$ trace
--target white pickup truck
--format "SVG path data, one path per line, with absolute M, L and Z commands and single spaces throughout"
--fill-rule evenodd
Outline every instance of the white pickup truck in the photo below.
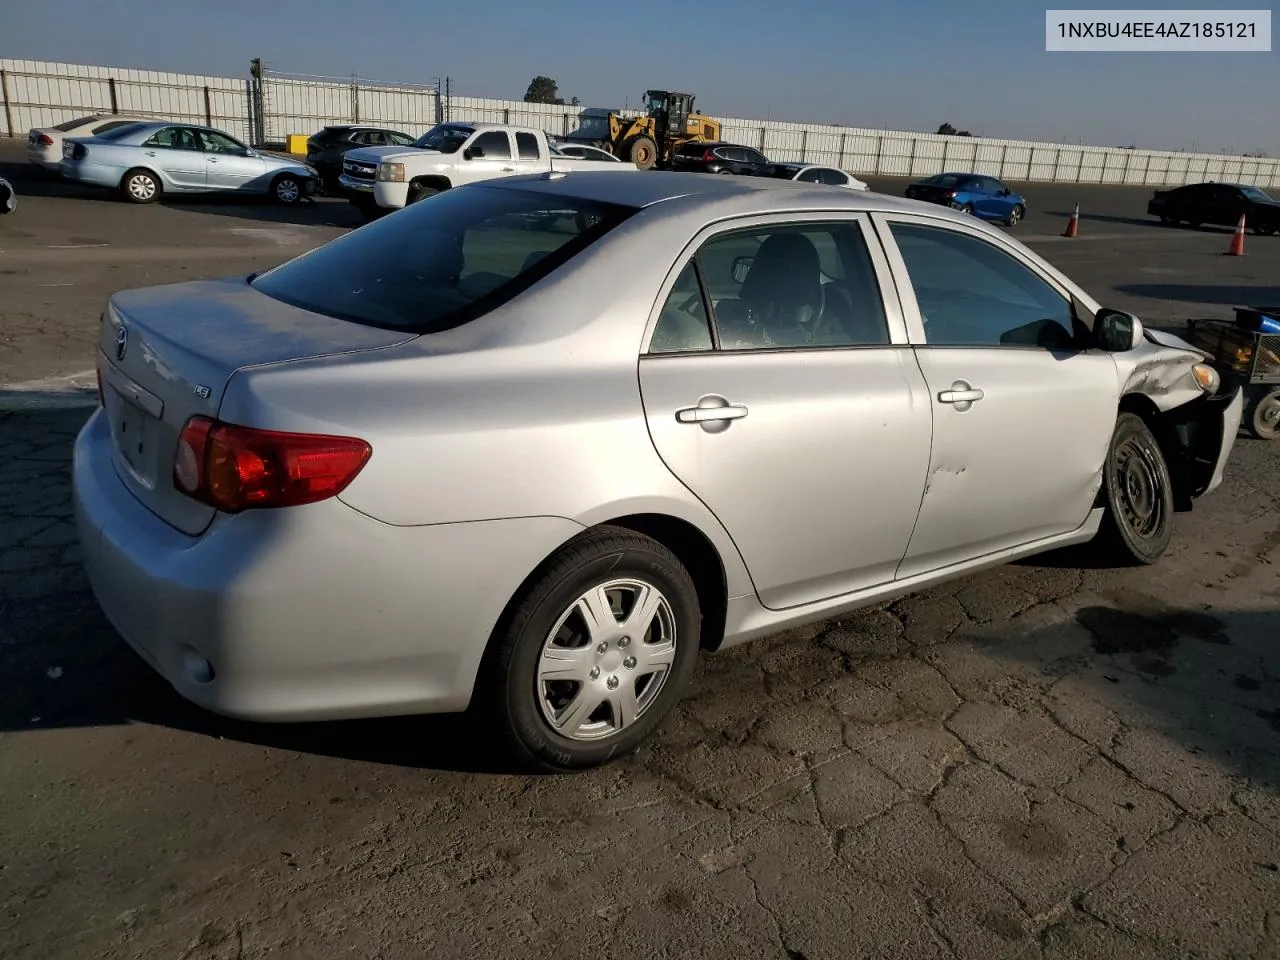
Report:
M 558 171 L 625 170 L 639 171 L 635 164 L 570 158 L 559 154 L 541 130 L 504 125 L 457 122 L 446 122 L 436 125 L 409 147 L 375 147 L 349 150 L 344 156 L 339 183 L 353 202 L 372 217 L 399 208 L 451 188 L 491 178 Z

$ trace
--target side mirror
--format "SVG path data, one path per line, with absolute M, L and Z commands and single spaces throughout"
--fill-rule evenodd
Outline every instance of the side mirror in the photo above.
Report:
M 1135 316 L 1126 312 L 1109 308 L 1102 308 L 1095 316 L 1093 328 L 1094 343 L 1098 347 L 1109 352 L 1124 352 L 1134 349 L 1143 339 L 1143 328 L 1140 320 Z
M 745 282 L 747 276 L 754 262 L 754 257 L 744 256 L 739 256 L 734 259 L 731 273 L 733 281 L 738 284 Z
M 464 159 L 470 160 L 475 159 L 479 159 L 484 157 L 484 153 L 483 149 L 477 146 L 470 146 L 464 152 Z

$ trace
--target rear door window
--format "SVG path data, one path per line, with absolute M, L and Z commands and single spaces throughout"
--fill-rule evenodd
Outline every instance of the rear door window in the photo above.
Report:
M 496 159 L 511 159 L 511 151 L 509 139 L 506 132 L 498 131 L 489 131 L 478 136 L 471 146 L 482 152 L 483 158 L 491 160 Z
M 539 150 L 537 137 L 533 133 L 517 132 L 516 136 L 518 155 L 520 160 L 535 160 L 539 159 Z
M 309 311 L 368 325 L 428 333 L 456 327 L 499 306 L 585 249 L 635 212 L 634 208 L 535 192 L 476 185 L 443 193 L 339 238 L 257 277 L 251 285 L 266 295 Z

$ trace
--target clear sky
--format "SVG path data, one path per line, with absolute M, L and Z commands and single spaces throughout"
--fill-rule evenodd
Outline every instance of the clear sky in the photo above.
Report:
M 944 121 L 982 135 L 1125 146 L 1280 154 L 1280 54 L 1048 53 L 1044 51 L 1044 10 L 1071 6 L 1014 0 L 879 0 L 873 4 L 839 0 L 613 0 L 553 0 L 0 0 L 0 56 L 244 77 L 250 57 L 260 57 L 283 71 L 413 82 L 449 75 L 458 94 L 520 99 L 534 74 L 552 76 L 566 99 L 577 95 L 586 106 L 635 106 L 648 86 L 697 93 L 697 106 L 712 115 L 932 131 Z M 1261 3 L 1199 1 L 1198 9 L 1266 8 Z M 1125 9 L 1153 8 L 1133 1 Z

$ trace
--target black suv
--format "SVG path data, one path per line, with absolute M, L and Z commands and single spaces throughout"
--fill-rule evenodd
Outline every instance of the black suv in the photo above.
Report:
M 722 142 L 691 142 L 679 145 L 672 153 L 672 170 L 760 176 L 767 175 L 770 162 L 761 152 L 745 146 Z
M 367 125 L 351 124 L 347 125 L 329 125 L 310 137 L 307 144 L 307 161 L 318 170 L 326 185 L 335 186 L 341 173 L 342 158 L 347 150 L 369 146 L 408 146 L 413 144 L 416 138 L 401 131 Z

